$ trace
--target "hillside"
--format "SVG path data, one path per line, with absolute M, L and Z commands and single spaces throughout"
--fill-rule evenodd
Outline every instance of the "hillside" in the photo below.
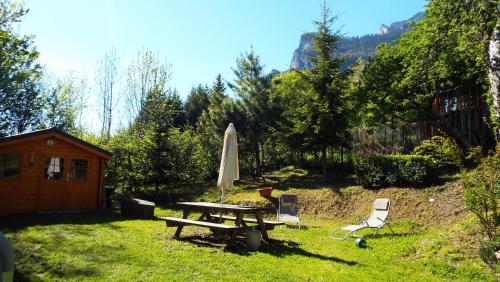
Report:
M 341 38 L 339 47 L 333 56 L 338 57 L 343 57 L 346 59 L 342 67 L 345 68 L 355 63 L 358 59 L 362 58 L 365 59 L 374 54 L 377 46 L 383 43 L 392 43 L 397 39 L 405 32 L 409 30 L 411 22 L 415 22 L 423 17 L 423 13 L 421 11 L 409 19 L 392 23 L 388 26 L 383 24 L 381 25 L 377 34 L 371 34 L 362 36 L 346 37 Z M 306 69 L 311 67 L 311 63 L 308 58 L 314 55 L 313 40 L 316 33 L 306 33 L 301 36 L 298 48 L 294 51 L 290 66 L 291 69 Z
M 306 171 L 289 167 L 275 173 L 272 178 L 280 180 L 272 182 L 268 181 L 265 185 L 273 187 L 273 198 L 285 193 L 298 195 L 300 209 L 302 214 L 322 218 L 329 218 L 344 221 L 358 221 L 364 219 L 370 212 L 372 204 L 375 198 L 390 198 L 392 207 L 391 220 L 404 220 L 426 225 L 437 225 L 453 223 L 465 217 L 468 213 L 464 206 L 461 194 L 461 186 L 459 181 L 453 180 L 440 185 L 423 188 L 402 188 L 394 187 L 377 190 L 364 189 L 350 180 L 340 182 L 336 181 L 325 183 L 321 183 L 319 176 L 311 175 Z M 273 199 L 270 200 L 260 197 L 256 189 L 264 185 L 256 182 L 243 182 L 227 192 L 225 198 L 228 203 L 251 205 L 266 205 L 271 206 Z M 199 200 L 218 202 L 220 195 L 220 189 L 214 188 L 202 196 Z

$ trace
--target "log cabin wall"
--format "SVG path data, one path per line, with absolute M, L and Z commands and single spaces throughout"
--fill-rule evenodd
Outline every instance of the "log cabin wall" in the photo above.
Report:
M 103 179 L 104 161 L 110 159 L 110 155 L 96 151 L 91 147 L 87 148 L 86 143 L 75 138 L 66 134 L 61 134 L 55 129 L 46 134 L 30 135 L 25 138 L 20 137 L 14 140 L 10 140 L 4 144 L 0 143 L 0 157 L 18 158 L 19 167 L 17 176 L 12 176 L 12 170 L 6 178 L 0 174 L 0 215 L 22 213 L 45 212 L 72 210 L 94 210 L 98 208 L 101 202 Z M 53 172 L 47 173 L 49 166 L 57 167 Z

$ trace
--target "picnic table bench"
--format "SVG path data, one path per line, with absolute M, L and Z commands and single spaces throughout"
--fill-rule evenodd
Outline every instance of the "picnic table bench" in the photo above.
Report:
M 280 222 L 263 220 L 264 223 L 266 227 L 266 230 L 273 230 L 275 226 L 284 225 L 284 222 Z M 236 221 L 237 217 L 233 216 L 212 214 L 211 217 L 217 219 L 222 219 L 222 221 L 228 220 L 229 221 Z M 243 218 L 242 221 L 242 225 L 247 225 L 247 223 L 259 224 L 256 218 Z
M 159 217 L 166 221 L 167 227 L 178 227 L 173 238 L 179 238 L 184 226 L 193 225 L 208 228 L 213 231 L 218 231 L 228 233 L 232 242 L 236 235 L 251 228 L 255 228 L 261 231 L 262 237 L 265 241 L 270 242 L 271 240 L 267 234 L 267 230 L 273 230 L 274 226 L 284 224 L 282 223 L 263 220 L 263 213 L 275 210 L 269 208 L 244 206 L 201 202 L 180 202 L 176 204 L 183 208 L 183 218 L 167 217 Z M 196 220 L 187 218 L 193 211 L 201 212 L 201 216 Z M 233 226 L 222 223 L 227 220 L 234 222 Z M 232 212 L 235 216 L 222 215 L 223 212 Z M 254 218 L 248 218 L 243 215 L 253 214 Z M 250 223 L 257 224 L 253 226 L 247 225 Z

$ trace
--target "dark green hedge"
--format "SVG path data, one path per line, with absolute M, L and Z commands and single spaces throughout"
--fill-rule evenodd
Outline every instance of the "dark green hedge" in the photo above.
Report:
M 436 176 L 435 164 L 431 158 L 427 156 L 413 155 L 376 155 L 378 156 L 358 157 L 354 163 L 354 169 L 356 176 L 357 182 L 365 187 L 381 187 L 395 185 L 415 185 L 424 184 L 433 180 Z

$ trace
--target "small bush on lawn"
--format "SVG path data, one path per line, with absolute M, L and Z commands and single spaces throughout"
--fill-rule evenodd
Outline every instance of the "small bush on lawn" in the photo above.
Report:
M 490 241 L 482 241 L 478 251 L 480 259 L 485 263 L 491 268 L 495 271 L 498 260 L 496 256 L 496 251 L 498 247 L 499 243 L 500 242 Z
M 497 147 L 497 153 L 482 159 L 477 169 L 462 175 L 464 189 L 463 194 L 465 205 L 469 210 L 477 216 L 483 230 L 487 237 L 486 241 L 482 242 L 479 252 L 479 256 L 486 264 L 495 269 L 498 260 L 495 253 L 500 247 L 500 236 L 499 232 L 500 220 L 500 151 L 500 143 Z
M 464 189 L 463 194 L 464 200 L 466 207 L 478 217 L 485 233 L 491 241 L 499 234 L 497 229 L 500 224 L 500 152 L 500 150 L 494 155 L 484 158 L 478 168 L 468 173 L 462 175 Z
M 414 185 L 423 184 L 429 182 L 435 178 L 435 168 L 434 163 L 430 156 L 408 155 L 376 155 L 378 156 L 359 157 L 354 164 L 354 169 L 358 183 L 366 187 L 378 187 L 394 185 Z
M 440 136 L 433 136 L 430 140 L 426 140 L 420 145 L 416 147 L 413 152 L 416 155 L 425 156 L 429 156 L 434 163 L 436 169 L 438 169 L 444 172 L 455 171 L 461 167 L 462 167 L 462 154 L 459 148 L 451 139 Z

